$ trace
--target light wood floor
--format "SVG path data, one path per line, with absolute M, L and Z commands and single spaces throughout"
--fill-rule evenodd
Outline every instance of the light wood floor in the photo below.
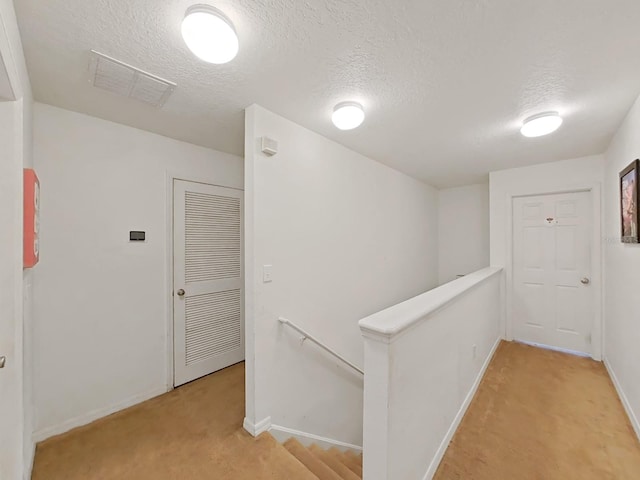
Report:
M 502 342 L 467 413 L 454 437 L 435 477 L 436 480 L 640 480 L 640 445 L 603 364 L 591 360 L 514 343 Z

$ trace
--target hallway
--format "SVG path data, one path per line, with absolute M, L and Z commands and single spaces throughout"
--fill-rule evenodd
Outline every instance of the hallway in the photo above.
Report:
M 590 480 L 631 480 L 640 478 L 640 445 L 603 364 L 591 360 L 514 343 L 502 342 L 467 413 L 454 437 L 435 477 L 439 480 L 471 479 L 476 480 L 567 480 L 571 479 Z
M 640 446 L 603 365 L 590 360 L 504 341 L 498 349 L 476 396 L 449 448 L 435 478 L 439 480 L 499 480 L 638 479 L 640 471 Z M 167 394 L 38 445 L 33 480 L 114 480 L 283 479 L 316 479 L 267 433 L 254 441 L 241 427 L 244 407 L 244 364 L 239 364 L 186 385 Z
M 273 480 L 287 479 L 314 480 L 314 476 L 269 435 L 265 434 L 254 440 L 242 427 L 244 412 L 244 363 L 240 363 L 183 386 L 171 392 L 38 445 L 32 480 L 202 480 L 206 479 Z

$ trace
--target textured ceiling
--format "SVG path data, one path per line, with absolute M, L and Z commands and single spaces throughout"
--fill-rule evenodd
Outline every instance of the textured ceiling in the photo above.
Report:
M 628 0 L 209 0 L 234 22 L 242 44 L 239 55 L 229 64 L 218 66 L 201 63 L 187 49 L 180 36 L 180 23 L 187 7 L 202 0 L 16 0 L 16 6 L 35 97 L 41 101 L 231 153 L 243 154 L 243 109 L 254 102 L 379 161 L 440 187 L 483 181 L 488 171 L 603 152 L 640 90 L 640 1 Z M 89 85 L 87 67 L 91 48 L 178 83 L 177 90 L 161 110 L 95 89 Z M 563 128 L 550 137 L 523 139 L 517 131 L 523 118 L 547 110 L 559 110 L 566 119 Z M 356 99 L 366 107 L 367 119 L 356 131 L 340 132 L 329 121 L 334 103 Z

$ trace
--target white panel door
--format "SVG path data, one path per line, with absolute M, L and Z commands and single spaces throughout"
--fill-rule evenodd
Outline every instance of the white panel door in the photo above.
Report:
M 244 360 L 243 260 L 242 255 L 243 236 L 242 227 L 242 191 L 199 183 L 174 180 L 174 290 L 173 294 L 174 314 L 174 385 L 178 386 L 190 381 Z
M 593 290 L 590 283 L 591 257 L 591 195 L 587 192 L 515 198 L 513 204 L 513 334 L 515 339 L 583 353 L 591 353 L 591 331 L 594 317 L 593 304 Z

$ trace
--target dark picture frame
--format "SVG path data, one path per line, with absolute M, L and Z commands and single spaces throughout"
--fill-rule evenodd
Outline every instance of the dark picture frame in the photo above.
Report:
M 639 229 L 638 201 L 640 166 L 640 160 L 636 160 L 619 173 L 620 197 L 621 239 L 623 243 L 640 243 Z

